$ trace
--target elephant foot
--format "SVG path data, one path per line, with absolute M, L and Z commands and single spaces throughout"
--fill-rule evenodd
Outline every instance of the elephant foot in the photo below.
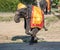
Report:
M 34 45 L 32 44 L 38 43 L 38 38 L 36 37 L 31 37 L 31 39 L 29 43 L 29 45 Z
M 45 30 L 46 31 L 48 31 L 47 27 Z

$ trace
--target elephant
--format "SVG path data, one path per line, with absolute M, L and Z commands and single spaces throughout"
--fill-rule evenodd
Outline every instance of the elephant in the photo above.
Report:
M 38 39 L 36 35 L 39 31 L 41 29 L 37 27 L 31 28 L 30 25 L 31 18 L 32 8 L 33 5 L 27 5 L 27 7 L 26 8 L 22 8 L 16 11 L 14 18 L 14 20 L 17 24 L 18 23 L 20 22 L 20 18 L 24 18 L 24 25 L 25 33 L 31 36 L 30 43 L 28 44 L 33 44 L 38 42 Z M 43 26 L 45 30 L 47 29 Z M 42 10 L 42 9 L 41 8 L 41 10 Z M 43 15 L 44 15 L 44 14 L 43 13 Z M 44 21 L 43 20 L 43 22 L 44 22 Z

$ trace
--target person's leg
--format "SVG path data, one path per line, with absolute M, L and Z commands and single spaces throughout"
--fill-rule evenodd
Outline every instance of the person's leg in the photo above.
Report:
M 50 2 L 50 8 L 48 12 L 48 14 L 51 14 L 51 4 L 52 6 L 51 0 L 49 0 Z
M 48 3 L 47 8 L 48 14 L 51 14 L 51 0 L 47 0 L 49 1 L 46 3 Z

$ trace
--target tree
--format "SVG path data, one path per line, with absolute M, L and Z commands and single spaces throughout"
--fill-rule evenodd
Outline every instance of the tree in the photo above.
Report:
M 59 2 L 59 0 L 53 0 L 53 1 L 56 5 L 57 6 Z

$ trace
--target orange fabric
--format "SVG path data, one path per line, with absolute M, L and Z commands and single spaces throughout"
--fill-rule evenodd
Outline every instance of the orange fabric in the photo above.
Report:
M 31 28 L 37 27 L 41 29 L 43 27 L 44 23 L 44 16 L 43 12 L 39 7 L 33 6 L 32 5 L 32 9 L 31 22 Z
M 47 9 L 50 10 L 50 3 L 51 5 L 50 0 L 46 0 L 46 1 L 48 5 L 47 4 Z

